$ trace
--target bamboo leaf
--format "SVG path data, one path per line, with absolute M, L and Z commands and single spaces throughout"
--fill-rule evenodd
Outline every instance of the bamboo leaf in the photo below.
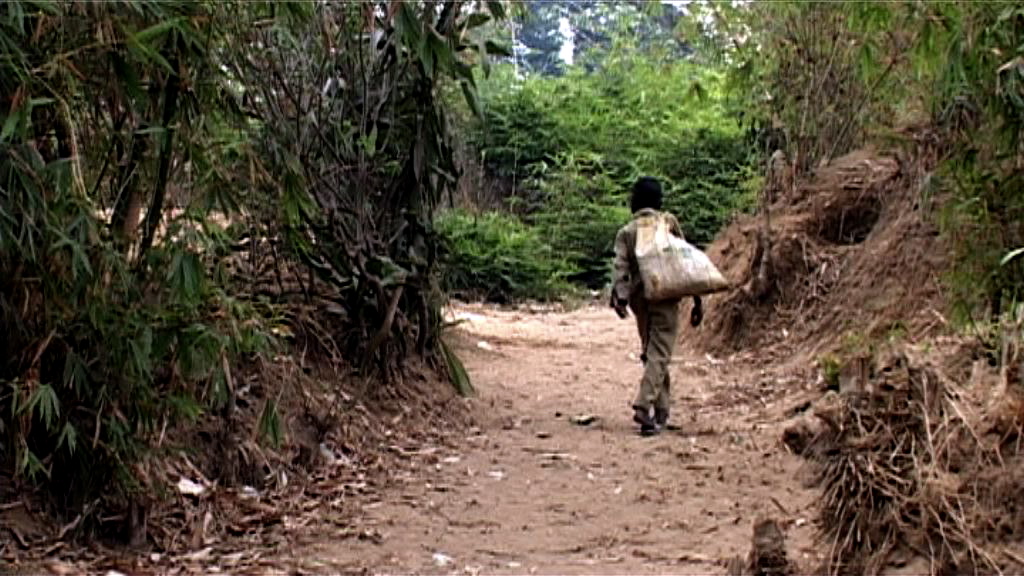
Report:
M 484 116 L 482 107 L 475 87 L 465 80 L 461 80 L 459 84 L 467 103 L 478 118 L 483 118 Z
M 485 43 L 486 52 L 491 55 L 496 55 L 506 57 L 510 57 L 513 55 L 511 49 L 505 45 L 492 40 L 486 40 Z
M 158 51 L 142 43 L 133 35 L 128 35 L 125 39 L 127 47 L 131 53 L 144 62 L 149 62 L 154 63 L 162 68 L 169 74 L 175 74 L 176 70 L 171 65 Z
M 265 442 L 276 448 L 280 447 L 283 440 L 283 436 L 277 402 L 269 397 L 265 402 L 258 423 L 258 437 Z
M 474 12 L 467 17 L 462 26 L 466 30 L 470 30 L 481 26 L 491 21 L 492 18 L 490 14 L 479 12 Z
M 498 0 L 487 0 L 486 4 L 488 9 L 495 20 L 504 20 L 506 17 L 506 12 L 502 1 Z
M 115 73 L 120 82 L 120 85 L 131 99 L 137 101 L 143 101 L 146 96 L 145 92 L 142 87 L 138 72 L 134 66 L 127 62 L 120 52 L 115 52 L 110 55 L 112 65 Z
M 19 126 L 25 118 L 24 111 L 24 107 L 20 107 L 17 109 L 11 111 L 4 121 L 2 129 L 0 132 L 0 142 L 8 142 L 11 140 Z
M 151 360 L 153 353 L 153 333 L 151 328 L 147 326 L 142 331 L 136 338 L 131 339 L 128 343 L 135 375 L 140 378 L 147 379 L 151 376 L 152 369 Z
M 477 46 L 477 52 L 480 58 L 480 64 L 484 72 L 486 78 L 490 78 L 492 68 L 490 59 L 486 47 L 486 42 L 482 39 Z
M 184 21 L 184 19 L 178 18 L 173 18 L 158 23 L 131 35 L 135 42 L 142 43 L 146 43 L 158 38 L 165 36 L 170 31 L 178 29 Z
M 21 458 L 18 464 L 18 468 L 19 474 L 25 475 L 30 478 L 34 479 L 41 475 L 49 477 L 49 473 L 43 464 L 35 454 L 24 443 L 21 448 Z
M 1001 265 L 1004 266 L 1008 264 L 1014 260 L 1024 255 L 1024 247 L 1020 247 L 1008 253 L 1003 257 L 1001 261 Z
M 66 422 L 58 438 L 57 447 L 59 449 L 65 445 L 69 454 L 73 456 L 77 447 L 77 432 L 74 426 L 70 422 Z
M 73 349 L 66 354 L 62 380 L 64 388 L 74 390 L 78 396 L 88 388 L 87 368 L 79 355 Z
M 400 2 L 398 9 L 398 26 L 400 35 L 407 47 L 419 47 L 422 41 L 423 28 L 414 11 L 414 4 L 407 2 Z
M 44 423 L 48 431 L 53 431 L 55 421 L 60 416 L 60 403 L 56 394 L 52 387 L 47 384 L 40 384 L 34 391 L 30 398 L 26 408 L 34 413 L 37 418 Z
M 461 361 L 442 337 L 440 344 L 445 361 L 451 383 L 459 395 L 465 397 L 472 396 L 475 392 L 469 375 Z

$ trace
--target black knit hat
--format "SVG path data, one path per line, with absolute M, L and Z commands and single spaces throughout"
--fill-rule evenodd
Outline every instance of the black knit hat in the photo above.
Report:
M 631 198 L 631 211 L 635 213 L 643 209 L 647 208 L 658 210 L 662 209 L 663 199 L 663 194 L 661 185 L 659 181 L 652 177 L 645 176 L 638 179 L 633 186 Z

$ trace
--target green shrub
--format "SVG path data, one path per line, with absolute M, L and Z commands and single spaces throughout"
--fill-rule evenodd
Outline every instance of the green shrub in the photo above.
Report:
M 599 288 L 609 281 L 615 234 L 631 218 L 624 195 L 609 192 L 616 186 L 603 172 L 591 175 L 577 163 L 557 172 L 540 183 L 540 208 L 529 214 L 526 219 L 557 252 L 569 259 L 576 271 L 568 278 L 571 282 L 591 288 Z
M 828 390 L 838 391 L 840 387 L 840 377 L 842 370 L 842 361 L 836 354 L 825 354 L 818 359 L 818 367 Z
M 63 506 L 73 510 L 98 497 L 120 496 L 142 488 L 140 477 L 148 477 L 139 463 L 164 427 L 197 419 L 204 411 L 222 409 L 230 399 L 228 364 L 265 349 L 268 339 L 253 305 L 234 299 L 210 280 L 209 271 L 227 255 L 224 244 L 194 230 L 150 249 L 145 262 L 161 274 L 155 278 L 137 275 L 127 257 L 99 234 L 99 224 L 85 201 L 73 192 L 64 162 L 20 166 L 0 160 L 0 178 L 11 184 L 8 194 L 0 195 L 0 212 L 11 216 L 0 221 L 0 325 L 8 331 L 0 346 L 0 461 L 16 473 L 50 488 Z M 18 154 L 18 148 L 0 145 L 0 154 Z M 179 230 L 172 222 L 171 234 Z
M 439 217 L 436 226 L 445 243 L 443 283 L 447 293 L 459 297 L 478 298 L 501 303 L 525 299 L 552 300 L 567 295 L 571 290 L 566 278 L 576 272 L 566 257 L 557 253 L 542 237 L 538 229 L 528 226 L 514 216 L 496 213 L 489 213 L 477 216 L 453 211 Z
M 559 136 L 558 120 L 551 114 L 551 110 L 534 89 L 504 91 L 488 104 L 485 118 L 470 135 L 471 145 L 482 153 L 482 162 L 491 174 L 503 179 L 521 178 L 535 170 L 537 164 L 550 163 L 564 144 Z
M 1001 263 L 1003 255 L 1024 241 L 1024 172 L 1020 158 L 1024 137 L 1024 47 L 1024 7 L 1009 2 L 902 2 L 807 2 L 694 3 L 680 30 L 704 40 L 710 54 L 732 67 L 733 93 L 753 123 L 781 128 L 786 138 L 778 138 L 800 174 L 865 143 L 902 146 L 927 177 L 920 182 L 923 199 L 934 196 L 940 209 L 940 229 L 950 248 L 949 269 L 944 278 L 955 323 L 991 322 L 1024 297 L 1024 262 Z M 749 41 L 735 42 L 735 31 L 742 29 Z
M 755 164 L 748 144 L 737 135 L 729 135 L 707 130 L 703 130 L 694 135 L 685 146 L 680 147 L 675 157 L 666 159 L 660 172 L 665 188 L 665 209 L 677 215 L 688 240 L 700 246 L 708 244 L 734 213 L 750 210 L 755 204 L 756 194 Z
M 230 239 L 211 231 L 202 204 L 217 175 L 222 145 L 210 137 L 214 118 L 195 119 L 222 95 L 208 75 L 213 32 L 226 20 L 213 4 L 178 2 L 80 5 L 72 2 L 9 2 L 0 30 L 8 58 L 0 60 L 0 95 L 0 118 L 0 333 L 0 475 L 12 474 L 22 485 L 42 488 L 52 495 L 57 509 L 89 516 L 86 504 L 120 507 L 134 491 L 151 489 L 160 476 L 145 461 L 164 431 L 226 406 L 230 393 L 230 366 L 267 346 L 261 315 L 253 306 L 228 295 L 229 285 L 213 279 L 229 254 Z M 172 165 L 183 166 L 188 158 L 191 176 L 174 175 L 176 185 L 191 190 L 195 201 L 184 216 L 170 215 Z M 133 197 L 147 220 L 138 228 L 127 216 Z M 114 219 L 100 218 L 101 206 L 113 206 Z M 58 46 L 62 66 L 51 69 Z M 48 20 L 64 23 L 56 28 L 44 25 Z M 186 99 L 181 84 L 190 86 Z
M 589 73 L 574 67 L 563 77 L 529 76 L 519 80 L 500 68 L 482 87 L 486 118 L 470 132 L 492 178 L 515 181 L 515 196 L 506 200 L 511 210 L 533 225 L 557 253 L 569 259 L 576 271 L 567 278 L 573 283 L 597 289 L 608 281 L 615 232 L 629 220 L 628 198 L 631 185 L 641 174 L 659 177 L 666 191 L 666 209 L 678 216 L 688 240 L 704 246 L 735 211 L 753 206 L 752 183 L 757 159 L 746 136 L 726 108 L 724 78 L 710 70 L 683 61 L 661 66 L 627 50 L 618 50 L 599 72 Z
M 329 326 L 347 358 L 362 358 L 361 373 L 388 378 L 414 349 L 427 360 L 442 360 L 438 339 L 441 298 L 436 296 L 436 240 L 426 229 L 438 203 L 457 181 L 445 108 L 434 98 L 442 81 L 456 86 L 469 103 L 477 104 L 471 63 L 503 50 L 491 41 L 472 49 L 463 43 L 471 29 L 504 15 L 503 3 L 487 2 L 487 14 L 451 2 L 443 12 L 426 3 L 401 3 L 367 21 L 363 5 L 349 3 L 198 2 L 181 0 L 82 3 L 69 0 L 9 0 L 0 7 L 0 286 L 0 478 L 13 477 L 18 487 L 52 494 L 54 507 L 83 528 L 142 493 L 159 498 L 160 456 L 175 451 L 175 427 L 203 417 L 204 423 L 234 434 L 231 369 L 268 347 L 271 315 L 288 304 L 285 269 L 309 302 L 313 273 L 330 286 L 331 305 L 341 307 L 345 319 Z M 268 396 L 255 433 L 278 441 L 281 428 L 274 401 Z M 215 222 L 226 215 L 249 237 L 248 262 L 239 259 L 240 237 L 220 231 Z M 259 275 L 276 271 L 277 288 L 266 293 L 254 282 L 236 285 L 234 273 Z M 447 366 L 458 362 L 444 351 Z

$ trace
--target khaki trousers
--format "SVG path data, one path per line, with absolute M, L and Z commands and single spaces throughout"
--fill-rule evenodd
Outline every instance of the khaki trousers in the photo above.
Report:
M 679 329 L 679 300 L 651 303 L 640 297 L 631 300 L 630 307 L 635 316 L 642 346 L 642 354 L 645 359 L 644 372 L 633 408 L 648 410 L 654 408 L 667 411 L 671 405 L 669 368 Z

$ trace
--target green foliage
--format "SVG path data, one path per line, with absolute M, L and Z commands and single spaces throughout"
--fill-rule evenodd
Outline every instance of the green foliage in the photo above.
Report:
M 258 426 L 258 431 L 261 438 L 268 442 L 272 446 L 277 447 L 281 444 L 283 437 L 277 403 L 274 399 L 268 398 L 265 403 L 260 415 Z
M 220 382 L 229 363 L 262 351 L 268 343 L 258 309 L 229 295 L 226 284 L 211 282 L 232 240 L 206 226 L 205 193 L 214 176 L 193 150 L 197 145 L 214 154 L 220 147 L 208 143 L 211 123 L 195 121 L 215 99 L 216 86 L 208 84 L 209 57 L 223 13 L 210 4 L 186 2 L 128 2 L 129 12 L 115 5 L 66 2 L 8 2 L 0 19 L 0 43 L 9 57 L 0 61 L 0 274 L 0 406 L 0 464 L 46 486 L 71 510 L 98 497 L 111 499 L 148 486 L 141 459 L 162 428 L 223 407 L 225 396 L 206 393 Z M 166 211 L 172 164 L 193 158 L 191 177 L 177 183 L 192 188 L 194 203 L 177 216 Z M 99 206 L 115 206 L 108 228 Z
M 600 287 L 609 280 L 615 234 L 630 217 L 626 199 L 622 194 L 608 195 L 604 192 L 615 186 L 607 175 L 595 170 L 584 162 L 570 159 L 574 164 L 567 169 L 555 171 L 546 178 L 537 179 L 539 208 L 530 212 L 525 218 L 552 247 L 571 262 L 574 272 L 569 278 L 575 283 Z
M 590 72 L 575 67 L 560 77 L 532 76 L 516 80 L 507 67 L 500 67 L 480 88 L 485 107 L 485 119 L 471 134 L 489 173 L 512 190 L 506 202 L 579 269 L 571 280 L 595 288 L 607 283 L 613 238 L 617 229 L 629 220 L 628 197 L 632 184 L 641 174 L 661 178 L 666 194 L 666 208 L 678 215 L 688 238 L 698 244 L 706 244 L 733 213 L 753 205 L 749 185 L 756 156 L 725 100 L 725 78 L 712 70 L 681 61 L 662 63 L 641 54 L 624 38 L 618 38 L 604 57 L 600 71 Z
M 729 64 L 731 90 L 751 113 L 748 121 L 762 132 L 761 141 L 783 147 L 803 172 L 881 135 L 900 135 L 900 140 L 915 147 L 913 153 L 923 169 L 934 172 L 933 187 L 943 193 L 942 231 L 953 248 L 952 269 L 946 280 L 958 320 L 977 320 L 980 315 L 996 317 L 1024 295 L 1024 262 L 1000 263 L 1005 253 L 1024 242 L 1024 164 L 1021 145 L 1024 132 L 1024 11 L 1017 4 L 966 2 L 761 2 L 740 4 L 714 0 L 691 3 L 682 29 L 700 38 L 706 52 Z M 905 140 L 906 128 L 918 133 L 926 125 L 931 132 L 911 143 Z
M 496 43 L 463 44 L 469 31 L 504 13 L 500 1 L 475 11 L 459 2 L 351 4 L 129 0 L 104 3 L 7 1 L 0 12 L 0 200 L 0 368 L 0 467 L 48 488 L 58 507 L 75 514 L 97 498 L 118 508 L 133 492 L 154 489 L 148 456 L 165 429 L 203 419 L 228 421 L 234 407 L 231 368 L 273 345 L 267 331 L 289 293 L 253 294 L 253 285 L 237 282 L 238 249 L 247 249 L 254 268 L 263 246 L 274 255 L 271 272 L 305 280 L 314 272 L 329 289 L 325 297 L 346 314 L 336 328 L 351 357 L 370 357 L 380 367 L 399 366 L 415 341 L 417 352 L 438 363 L 439 295 L 436 288 L 439 239 L 432 226 L 434 206 L 456 180 L 444 106 L 433 97 L 442 83 L 454 85 L 472 104 L 477 101 L 473 65 L 502 50 Z M 274 445 L 282 440 L 281 418 L 273 395 L 260 413 L 256 434 Z M 310 284 L 296 290 L 313 302 Z
M 486 110 L 485 119 L 479 130 L 470 136 L 484 163 L 497 177 L 506 179 L 521 178 L 529 173 L 531 169 L 554 163 L 559 152 L 566 144 L 560 139 L 559 126 L 550 113 L 549 105 L 543 102 L 531 90 L 511 90 L 497 95 L 485 95 Z M 499 73 L 484 87 L 492 89 L 491 82 L 512 82 L 506 73 L 508 67 L 499 67 Z
M 743 106 L 745 123 L 757 132 L 764 153 L 770 154 L 776 148 L 784 150 L 801 173 L 864 145 L 872 128 L 901 117 L 906 110 L 899 105 L 911 95 L 902 71 L 920 16 L 893 3 L 865 2 L 772 2 L 739 4 L 714 0 L 694 2 L 682 29 L 700 39 L 704 57 L 728 64 L 730 91 L 738 106 Z
M 443 355 L 448 367 L 451 382 L 453 386 L 460 395 L 464 397 L 472 396 L 475 392 L 470 379 L 469 375 L 461 361 L 448 344 L 442 339 L 440 344 Z
M 939 174 L 953 197 L 943 216 L 943 229 L 954 248 L 954 264 L 948 279 L 959 320 L 977 319 L 979 309 L 987 304 L 992 320 L 1024 298 L 1024 261 L 1004 256 L 1024 241 L 1024 165 L 1021 146 L 1024 141 L 1024 43 L 1024 8 L 1009 5 L 975 4 L 934 7 L 932 17 L 944 25 L 929 33 L 929 41 L 944 48 L 928 54 L 938 62 L 927 70 L 933 73 L 935 98 L 931 101 L 933 121 L 944 137 L 948 152 Z
M 513 216 L 497 213 L 477 215 L 453 212 L 440 217 L 437 224 L 438 231 L 446 241 L 446 249 L 443 285 L 448 293 L 457 296 L 505 302 L 530 298 L 546 300 L 555 299 L 568 293 L 569 287 L 565 280 L 573 271 L 566 258 L 560 255 L 543 240 L 538 230 L 528 226 Z
M 839 357 L 834 354 L 826 354 L 818 359 L 818 366 L 827 389 L 839 391 L 840 381 L 840 376 L 842 369 L 842 363 Z
M 444 2 L 437 11 L 431 3 L 384 3 L 375 23 L 366 22 L 366 3 L 327 3 L 309 7 L 310 15 L 285 26 L 254 28 L 243 23 L 234 33 L 247 50 L 231 52 L 225 60 L 246 91 L 241 99 L 252 122 L 247 122 L 255 150 L 253 187 L 257 191 L 249 205 L 266 237 L 284 239 L 283 250 L 314 272 L 331 290 L 331 297 L 346 319 L 332 336 L 348 357 L 363 358 L 363 373 L 397 378 L 403 359 L 412 349 L 438 364 L 439 309 L 437 254 L 440 240 L 433 229 L 433 217 L 440 200 L 455 187 L 457 176 L 446 108 L 437 96 L 441 88 L 460 93 L 471 110 L 479 111 L 474 64 L 484 63 L 489 54 L 504 50 L 497 44 L 473 37 L 472 30 L 503 14 L 501 2 L 488 3 L 485 11 L 460 10 L 460 2 Z

